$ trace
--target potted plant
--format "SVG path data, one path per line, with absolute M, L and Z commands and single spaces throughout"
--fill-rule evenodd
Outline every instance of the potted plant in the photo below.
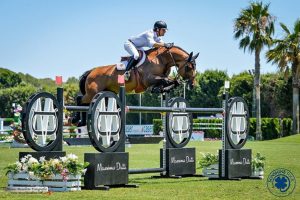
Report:
M 19 160 L 13 164 L 9 164 L 6 168 L 8 177 L 8 189 L 13 190 L 16 188 L 19 189 L 22 187 L 25 189 L 29 187 L 35 187 L 39 186 L 46 187 L 53 191 L 67 191 L 80 190 L 81 182 L 80 183 L 81 176 L 85 173 L 88 163 L 83 163 L 79 162 L 78 157 L 73 154 L 68 154 L 67 156 L 48 160 L 45 160 L 45 157 L 42 157 L 38 160 L 29 154 Z
M 203 176 L 212 177 L 210 178 L 215 178 L 219 177 L 218 172 L 218 164 L 219 160 L 218 155 L 211 153 L 201 153 L 202 155 L 201 160 L 200 158 L 199 165 L 201 169 L 202 167 Z
M 75 126 L 70 126 L 68 129 L 70 134 L 70 138 L 76 138 L 77 135 L 75 130 L 78 128 Z
M 257 177 L 263 178 L 264 173 L 265 161 L 267 159 L 258 152 L 255 157 L 253 155 L 252 162 L 252 176 Z

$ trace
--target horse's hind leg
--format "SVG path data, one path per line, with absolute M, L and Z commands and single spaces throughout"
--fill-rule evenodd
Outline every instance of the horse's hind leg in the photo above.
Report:
M 76 112 L 74 119 L 74 122 L 76 119 L 76 123 L 79 122 L 77 126 L 80 127 L 80 126 L 84 126 L 86 125 L 87 117 L 87 112 Z M 85 103 L 86 101 L 86 97 L 87 99 L 86 95 L 82 96 L 83 95 L 79 96 L 78 96 L 76 100 L 77 101 L 77 105 L 80 106 L 89 106 L 90 103 Z M 72 122 L 73 124 L 73 119 Z
M 106 85 L 101 85 L 99 88 L 99 86 L 96 82 L 93 82 L 89 83 L 88 87 L 86 87 L 86 92 L 84 96 L 82 97 L 81 101 L 81 105 L 84 106 L 89 106 L 94 97 L 99 91 L 103 91 L 105 86 Z M 82 126 L 86 125 L 86 118 L 87 112 L 82 112 L 82 117 L 80 125 Z
M 93 98 L 96 94 L 96 92 L 87 91 L 90 93 L 87 93 L 83 96 L 81 96 L 80 103 L 79 105 L 82 106 L 89 106 L 91 101 L 92 101 Z M 87 123 L 87 112 L 80 112 L 82 113 L 77 113 L 79 114 L 79 118 L 80 122 L 79 121 L 78 126 L 85 126 Z
M 86 94 L 82 97 L 81 102 L 81 104 L 88 104 L 89 105 L 96 93 L 94 95 Z
M 81 112 L 75 112 L 75 113 L 71 121 L 74 125 L 75 124 L 78 123 L 81 118 L 80 113 Z M 81 105 L 81 101 L 83 96 L 82 95 L 78 95 L 76 98 L 76 105 L 79 106 Z

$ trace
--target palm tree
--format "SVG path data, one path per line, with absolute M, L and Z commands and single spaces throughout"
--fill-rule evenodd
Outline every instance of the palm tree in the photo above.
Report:
M 261 123 L 260 93 L 260 54 L 264 46 L 267 45 L 269 48 L 272 43 L 271 35 L 274 33 L 274 24 L 275 18 L 270 14 L 268 10 L 270 4 L 263 5 L 263 2 L 251 2 L 249 6 L 245 9 L 242 9 L 241 12 L 234 22 L 234 38 L 237 39 L 241 38 L 239 45 L 240 48 L 245 50 L 248 49 L 250 53 L 255 53 L 255 80 L 256 102 L 256 140 L 262 140 Z
M 268 62 L 272 61 L 273 64 L 277 64 L 280 69 L 285 72 L 286 76 L 288 74 L 290 67 L 292 71 L 293 100 L 293 133 L 299 133 L 299 94 L 300 62 L 300 19 L 297 19 L 295 23 L 292 31 L 289 30 L 285 24 L 279 23 L 285 33 L 283 39 L 279 40 L 274 40 L 275 47 L 267 52 L 266 57 L 267 55 Z

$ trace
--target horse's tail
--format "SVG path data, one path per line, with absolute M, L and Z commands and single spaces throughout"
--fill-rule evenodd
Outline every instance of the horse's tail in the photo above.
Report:
M 87 76 L 89 75 L 92 70 L 90 70 L 86 71 L 81 77 L 80 75 L 79 84 L 80 90 L 83 96 L 84 94 L 85 96 L 86 91 L 85 90 L 85 84 Z

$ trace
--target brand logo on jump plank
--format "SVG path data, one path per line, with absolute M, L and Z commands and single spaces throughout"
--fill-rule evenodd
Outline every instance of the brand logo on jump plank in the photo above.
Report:
M 97 166 L 97 171 L 113 171 L 126 170 L 127 168 L 126 164 L 118 162 L 116 162 L 114 166 L 103 166 L 102 163 L 98 163 Z
M 230 160 L 230 165 L 250 165 L 251 164 L 250 159 L 246 158 L 241 158 L 243 159 L 239 161 L 235 161 L 232 157 Z
M 176 159 L 175 157 L 171 157 L 171 163 L 177 164 L 178 163 L 194 163 L 195 162 L 193 157 L 187 156 L 186 155 L 185 159 Z

